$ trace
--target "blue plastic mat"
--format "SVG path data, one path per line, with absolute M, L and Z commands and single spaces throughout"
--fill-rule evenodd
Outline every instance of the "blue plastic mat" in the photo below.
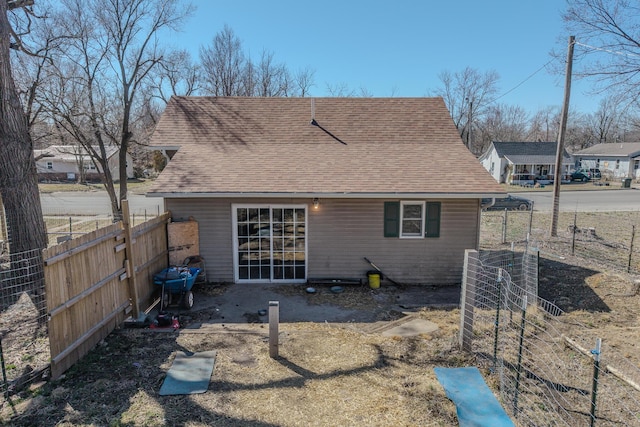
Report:
M 184 352 L 178 352 L 172 366 L 169 370 L 159 392 L 160 395 L 179 395 L 203 393 L 207 391 L 214 366 L 216 355 L 216 351 L 206 351 L 204 352 L 194 353 L 188 354 Z
M 436 367 L 434 370 L 439 381 L 445 389 L 447 397 L 455 403 L 460 427 L 512 427 L 515 425 L 508 416 L 485 382 L 478 369 L 474 367 L 456 368 L 444 368 Z

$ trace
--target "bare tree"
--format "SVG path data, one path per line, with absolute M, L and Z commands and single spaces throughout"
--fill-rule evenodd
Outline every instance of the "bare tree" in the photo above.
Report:
M 619 103 L 617 97 L 611 96 L 601 99 L 598 110 L 593 113 L 586 116 L 586 124 L 590 137 L 587 142 L 590 146 L 594 143 L 602 143 L 619 142 L 625 132 L 624 126 L 625 116 L 625 112 L 618 109 Z
M 243 93 L 241 92 L 246 61 L 245 56 L 242 50 L 242 45 L 240 40 L 229 26 L 225 25 L 222 31 L 215 35 L 212 46 L 203 46 L 200 50 L 200 58 L 203 69 L 204 91 L 210 95 L 219 96 L 237 96 Z
M 311 69 L 307 67 L 296 72 L 293 78 L 294 92 L 295 95 L 302 97 L 308 96 L 310 94 L 310 90 L 314 85 L 314 76 L 315 72 Z
M 330 97 L 355 97 L 357 92 L 349 87 L 348 83 L 344 82 L 332 84 L 328 83 L 326 85 L 326 90 Z
M 527 112 L 522 108 L 518 106 L 511 106 L 502 104 L 499 104 L 488 107 L 486 112 L 482 121 L 479 121 L 477 135 L 473 142 L 474 144 L 472 151 L 478 153 L 484 152 L 489 146 L 492 141 L 526 141 L 529 123 L 529 118 Z
M 256 68 L 255 89 L 249 92 L 256 96 L 267 97 L 277 97 L 284 96 L 290 92 L 291 79 L 288 70 L 284 64 L 276 64 L 274 61 L 274 53 L 263 51 L 260 61 Z
M 32 19 L 33 11 L 30 7 L 34 2 L 2 0 L 0 4 L 0 193 L 4 207 L 11 253 L 15 254 L 45 248 L 47 244 L 46 228 L 43 220 L 38 188 L 35 161 L 28 126 L 28 120 L 24 113 L 13 78 L 10 56 L 10 46 L 21 48 L 20 32 L 9 25 L 8 12 L 24 13 L 27 20 Z
M 569 34 L 575 35 L 578 46 L 576 50 L 573 72 L 576 76 L 592 76 L 602 92 L 615 92 L 622 95 L 628 103 L 638 104 L 640 93 L 640 9 L 636 3 L 625 0 L 569 0 L 567 9 L 563 17 Z
M 534 113 L 529 123 L 529 130 L 527 139 L 531 141 L 555 141 L 558 135 L 560 124 L 560 112 L 558 107 L 547 107 Z
M 473 146 L 472 137 L 472 128 L 474 123 L 482 120 L 489 106 L 493 101 L 497 92 L 498 73 L 494 71 L 481 72 L 472 68 L 468 67 L 463 70 L 452 74 L 450 71 L 443 71 L 439 76 L 442 86 L 434 91 L 432 95 L 439 96 L 443 98 L 449 110 L 455 125 L 471 150 Z
M 28 118 L 24 113 L 12 74 L 10 55 L 10 47 L 26 52 L 21 37 L 28 33 L 31 21 L 35 16 L 33 10 L 33 1 L 21 0 L 0 0 L 0 209 L 3 208 L 10 254 L 10 267 L 9 274 L 4 276 L 0 290 L 3 295 L 3 301 L 9 303 L 11 298 L 17 298 L 21 291 L 28 292 L 39 313 L 38 322 L 44 324 L 46 317 L 46 303 L 44 291 L 44 271 L 42 267 L 42 251 L 47 245 L 47 235 L 40 201 L 33 147 L 28 125 Z M 21 14 L 27 23 L 24 31 L 10 26 L 8 13 Z
M 367 88 L 362 86 L 358 89 L 353 89 L 345 82 L 335 84 L 327 84 L 326 89 L 330 97 L 360 97 L 365 98 L 374 96 L 372 92 L 367 89 Z
M 121 215 L 121 201 L 127 197 L 127 156 L 134 137 L 135 122 L 139 117 L 136 113 L 144 102 L 140 95 L 149 81 L 152 71 L 163 62 L 163 52 L 156 43 L 157 37 L 161 31 L 176 29 L 191 12 L 191 6 L 182 7 L 180 0 L 63 0 L 64 9 L 57 10 L 55 25 L 70 37 L 51 57 L 55 74 L 55 83 L 51 84 L 47 96 L 48 107 L 59 126 L 83 146 L 103 175 L 105 188 L 110 198 L 112 212 L 116 218 Z M 117 176 L 112 176 L 108 163 L 111 147 L 117 147 L 119 154 L 119 164 Z M 119 180 L 119 194 L 114 185 Z
M 169 52 L 158 65 L 150 71 L 150 84 L 144 89 L 149 98 L 158 98 L 164 106 L 169 101 L 170 97 L 175 95 L 184 96 L 189 96 L 198 94 L 202 86 L 201 66 L 193 61 L 188 51 L 182 50 Z
M 200 57 L 202 69 L 203 92 L 210 95 L 219 96 L 248 96 L 271 97 L 306 96 L 313 85 L 313 71 L 306 67 L 293 75 L 284 63 L 277 63 L 274 53 L 264 50 L 257 61 L 252 60 L 243 50 L 242 43 L 229 26 L 225 25 L 222 31 L 216 34 L 211 45 L 201 46 L 200 51 Z

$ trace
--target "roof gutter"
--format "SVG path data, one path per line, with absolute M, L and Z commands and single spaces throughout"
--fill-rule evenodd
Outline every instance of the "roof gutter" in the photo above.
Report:
M 186 199 L 191 198 L 309 198 L 354 199 L 423 199 L 427 198 L 450 199 L 471 199 L 488 198 L 505 197 L 507 192 L 466 193 L 449 193 L 445 192 L 439 193 L 338 193 L 306 192 L 295 193 L 283 192 L 266 193 L 256 192 L 227 193 L 219 192 L 214 193 L 208 192 L 193 192 L 172 193 L 154 192 L 152 193 L 146 193 L 146 197 L 178 198 L 182 198 Z

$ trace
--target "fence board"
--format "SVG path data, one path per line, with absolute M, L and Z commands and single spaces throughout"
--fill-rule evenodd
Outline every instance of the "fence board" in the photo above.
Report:
M 170 214 L 166 213 L 158 217 L 130 229 L 128 234 L 123 222 L 116 223 L 47 249 L 43 251 L 48 312 L 50 317 L 48 326 L 50 343 L 52 379 L 58 377 L 124 321 L 131 308 L 131 291 L 129 287 L 132 275 L 136 274 L 137 290 L 142 307 L 148 305 L 154 292 L 153 275 L 168 265 L 167 230 Z M 130 235 L 131 254 L 118 249 L 123 246 L 127 235 Z M 126 259 L 127 255 L 136 261 L 136 266 Z
M 159 272 L 168 266 L 168 255 L 167 225 L 170 220 L 170 213 L 166 213 L 156 218 L 136 226 L 132 228 L 132 234 L 134 238 L 133 250 L 135 255 L 136 265 L 132 266 L 132 274 L 136 275 L 137 286 L 140 303 L 143 307 L 149 306 L 157 289 L 153 282 L 153 275 Z

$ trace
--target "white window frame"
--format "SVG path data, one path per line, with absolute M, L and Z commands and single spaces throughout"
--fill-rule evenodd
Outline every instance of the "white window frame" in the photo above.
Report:
M 47 170 L 53 170 L 53 162 L 49 161 L 48 162 L 47 160 L 46 165 Z
M 425 238 L 425 231 L 426 209 L 426 203 L 423 201 L 400 201 L 400 221 L 399 238 L 406 239 L 421 239 Z M 420 220 L 420 230 L 419 234 L 404 234 L 403 227 L 405 220 Z M 410 206 L 421 205 L 421 218 L 405 218 L 405 206 Z

